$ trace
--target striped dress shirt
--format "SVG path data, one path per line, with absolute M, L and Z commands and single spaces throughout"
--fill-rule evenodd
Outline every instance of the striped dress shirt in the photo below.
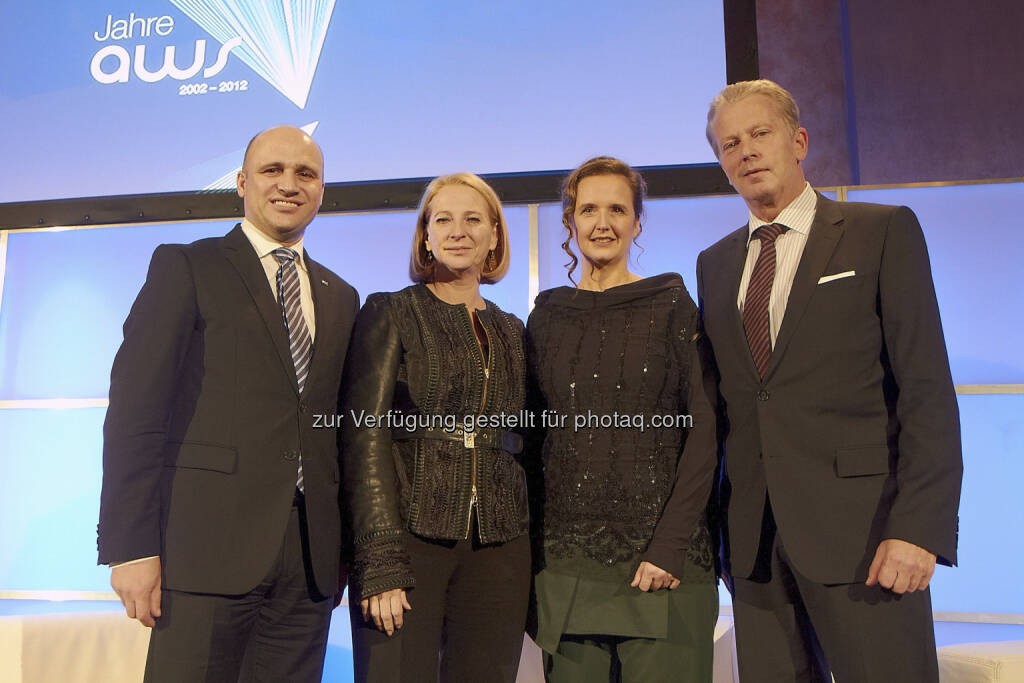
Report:
M 775 241 L 777 263 L 769 302 L 770 336 L 773 348 L 783 320 L 790 291 L 816 212 L 817 196 L 810 184 L 806 183 L 803 192 L 780 212 L 773 222 L 790 228 Z M 771 222 L 762 220 L 750 212 L 749 217 L 747 255 L 738 292 L 737 307 L 742 314 L 749 281 L 761 248 L 761 241 L 752 237 L 754 230 Z
M 241 223 L 243 232 L 252 244 L 260 260 L 268 279 L 269 285 L 276 301 L 278 294 L 276 280 L 277 271 L 280 265 L 273 253 L 274 249 L 284 246 L 268 237 L 246 219 Z M 288 247 L 298 253 L 296 261 L 300 287 L 300 298 L 302 311 L 310 336 L 311 341 L 315 340 L 315 315 L 308 270 L 303 249 L 303 240 L 301 237 L 298 242 Z

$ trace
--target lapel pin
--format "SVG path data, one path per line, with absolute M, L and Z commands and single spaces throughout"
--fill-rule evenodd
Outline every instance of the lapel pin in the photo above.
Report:
M 326 280 L 322 279 L 321 280 L 321 284 L 326 287 L 327 285 L 328 287 L 328 283 Z

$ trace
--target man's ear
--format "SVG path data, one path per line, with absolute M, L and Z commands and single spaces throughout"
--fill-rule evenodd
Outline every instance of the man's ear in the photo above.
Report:
M 795 155 L 798 161 L 801 161 L 806 158 L 808 152 L 809 140 L 807 130 L 800 126 L 795 133 L 793 139 Z
M 244 198 L 245 194 L 245 175 L 244 170 L 239 170 L 236 176 L 236 191 L 239 197 Z

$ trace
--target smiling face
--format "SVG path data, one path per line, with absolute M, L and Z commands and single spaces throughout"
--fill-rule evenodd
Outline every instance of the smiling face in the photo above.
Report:
M 243 166 L 236 179 L 237 191 L 244 201 L 245 217 L 261 232 L 281 244 L 293 244 L 301 238 L 305 229 L 319 210 L 324 193 L 323 170 L 323 157 L 318 145 L 307 135 L 297 128 L 283 126 L 265 131 L 255 138 L 248 149 Z
M 776 104 L 766 95 L 756 94 L 722 106 L 717 113 L 711 125 L 720 164 L 731 184 L 744 199 L 752 212 L 763 220 L 770 221 L 803 191 L 806 182 L 800 163 L 806 157 L 808 145 L 807 131 L 801 127 L 793 132 L 787 125 Z
M 496 248 L 498 241 L 497 224 L 489 209 L 488 204 L 481 194 L 469 186 L 455 184 L 442 187 L 430 201 L 426 225 L 426 248 L 432 255 L 438 267 L 445 269 L 456 278 L 473 277 L 479 280 L 489 251 Z
M 585 259 L 593 266 L 601 268 L 622 263 L 623 268 L 627 265 L 631 242 L 639 233 L 640 228 L 639 217 L 635 214 L 633 192 L 627 178 L 617 174 L 603 174 L 584 177 L 578 184 L 575 208 L 572 219 L 577 244 Z

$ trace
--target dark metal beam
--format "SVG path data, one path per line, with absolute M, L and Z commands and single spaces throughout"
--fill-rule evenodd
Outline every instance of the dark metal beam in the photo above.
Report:
M 756 13 L 756 0 L 723 0 L 727 82 L 731 84 L 740 81 L 756 79 L 760 78 Z
M 233 192 L 174 193 L 110 196 L 0 204 L 0 228 L 5 229 L 175 221 L 202 219 L 235 218 L 242 216 L 242 200 Z M 416 208 L 428 178 L 328 184 L 321 213 Z M 733 192 L 724 175 L 716 164 L 640 167 L 648 183 L 649 197 L 719 194 Z M 533 173 L 484 175 L 506 204 L 558 201 L 560 183 L 568 170 Z

